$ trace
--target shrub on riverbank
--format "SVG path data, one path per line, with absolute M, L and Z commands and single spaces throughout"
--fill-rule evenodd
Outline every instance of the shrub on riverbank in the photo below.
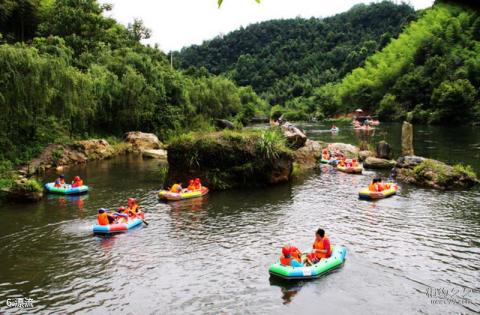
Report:
M 256 130 L 248 131 L 225 131 L 209 133 L 192 133 L 180 136 L 172 140 L 168 147 L 168 160 L 169 164 L 168 185 L 177 180 L 182 180 L 185 184 L 189 178 L 200 177 L 205 185 L 213 189 L 223 189 L 242 186 L 273 184 L 288 181 L 291 175 L 293 158 L 292 153 L 288 148 L 284 137 L 278 128 L 260 131 Z

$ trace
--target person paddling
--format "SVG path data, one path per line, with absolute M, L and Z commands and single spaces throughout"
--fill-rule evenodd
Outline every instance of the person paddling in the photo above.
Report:
M 107 225 L 112 224 L 114 223 L 116 218 L 115 218 L 114 214 L 109 213 L 107 209 L 103 208 L 100 208 L 98 211 L 97 218 L 98 224 L 101 225 Z
M 79 176 L 75 176 L 71 186 L 73 188 L 83 186 L 83 181 Z
M 182 188 L 182 183 L 180 182 L 175 182 L 171 187 L 169 191 L 175 193 L 181 193 L 183 189 Z

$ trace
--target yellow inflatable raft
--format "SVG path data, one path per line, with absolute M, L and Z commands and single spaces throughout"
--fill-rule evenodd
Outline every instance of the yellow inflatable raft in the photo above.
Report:
M 389 189 L 386 189 L 380 192 L 371 191 L 367 188 L 369 187 L 363 189 L 359 191 L 359 198 L 362 199 L 370 200 L 375 199 L 380 199 L 392 196 L 393 195 L 397 192 L 398 188 L 397 184 L 393 183 L 386 183 L 391 185 Z
M 180 193 L 175 193 L 165 190 L 161 190 L 159 193 L 159 198 L 168 201 L 177 201 L 181 200 L 194 198 L 201 197 L 207 194 L 209 190 L 207 187 L 202 187 L 201 190 L 189 191 L 184 192 Z
M 363 170 L 363 167 L 360 165 L 354 167 L 350 167 L 337 165 L 337 170 L 347 173 L 357 174 L 361 174 Z

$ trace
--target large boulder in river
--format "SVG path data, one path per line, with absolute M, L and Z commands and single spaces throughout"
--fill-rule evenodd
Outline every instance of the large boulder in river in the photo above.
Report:
M 361 161 L 363 161 L 369 157 L 374 157 L 375 155 L 375 153 L 371 151 L 367 150 L 361 150 L 363 151 L 359 151 L 358 155 L 358 159 Z
M 451 166 L 439 161 L 431 159 L 428 159 L 412 156 L 403 157 L 398 160 L 395 170 L 397 174 L 397 179 L 401 181 L 419 186 L 444 190 L 460 188 L 469 188 L 479 183 L 477 176 L 471 167 L 467 167 L 460 165 Z
M 395 160 L 391 160 L 383 159 L 375 157 L 369 157 L 364 160 L 363 166 L 367 168 L 376 169 L 390 169 L 395 166 L 396 163 Z
M 171 185 L 174 180 L 180 180 L 187 184 L 189 179 L 197 177 L 202 178 L 202 183 L 212 189 L 224 189 L 236 187 L 248 187 L 262 185 L 282 183 L 290 180 L 293 167 L 293 154 L 285 148 L 285 140 L 280 136 L 274 137 L 267 134 L 276 130 L 267 130 L 260 132 L 255 131 L 249 132 L 217 132 L 206 134 L 197 134 L 190 137 L 182 137 L 172 142 L 168 147 L 168 160 L 169 168 L 166 185 Z M 279 139 L 284 141 L 272 141 L 270 139 Z
M 382 159 L 391 159 L 392 157 L 392 150 L 391 146 L 387 142 L 382 140 L 383 141 L 378 142 L 376 146 L 376 157 Z
M 131 144 L 134 150 L 140 151 L 152 149 L 154 150 L 161 149 L 162 145 L 158 138 L 155 134 L 149 133 L 145 133 L 138 131 L 133 131 L 125 134 L 125 141 Z
M 43 196 L 43 187 L 34 179 L 28 179 L 23 177 L 19 177 L 18 179 L 13 182 L 12 186 L 6 189 L 3 189 L 3 192 L 6 193 L 6 197 L 11 200 L 18 202 L 35 202 L 40 200 Z
M 294 152 L 294 160 L 301 169 L 308 169 L 313 168 L 317 166 L 322 154 L 322 143 L 308 139 L 304 145 L 304 146 Z
M 350 144 L 340 143 L 331 143 L 330 145 L 329 143 L 327 149 L 331 152 L 333 153 L 337 150 L 344 154 L 347 158 L 357 158 L 359 154 L 359 148 Z
M 307 137 L 299 128 L 292 124 L 288 122 L 285 123 L 280 126 L 282 130 L 284 135 L 285 136 L 290 147 L 294 149 L 297 149 L 303 146 L 307 140 Z

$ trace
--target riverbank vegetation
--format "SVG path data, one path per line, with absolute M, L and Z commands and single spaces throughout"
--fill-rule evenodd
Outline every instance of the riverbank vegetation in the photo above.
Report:
M 360 107 L 384 120 L 394 121 L 406 119 L 419 123 L 446 124 L 466 123 L 480 120 L 480 58 L 480 15 L 478 9 L 455 1 L 436 1 L 434 7 L 416 12 L 409 6 L 404 4 L 398 5 L 386 1 L 368 5 L 357 5 L 347 12 L 323 19 L 302 19 L 276 20 L 255 24 L 196 46 L 185 48 L 177 55 L 183 67 L 205 67 L 212 73 L 225 74 L 240 85 L 249 85 L 279 111 L 278 104 L 289 118 L 297 120 L 320 119 L 350 112 Z
M 7 170 L 36 156 L 47 143 L 69 143 L 73 140 L 101 136 L 122 136 L 125 131 L 140 130 L 155 133 L 162 139 L 190 130 L 208 128 L 214 118 L 226 118 L 243 122 L 266 111 L 266 103 L 257 96 L 250 87 L 238 87 L 230 80 L 222 76 L 214 76 L 198 69 L 183 72 L 172 69 L 165 54 L 157 48 L 141 45 L 140 40 L 149 36 L 150 32 L 139 19 L 126 27 L 103 15 L 103 11 L 111 9 L 110 5 L 101 5 L 95 0 L 76 1 L 72 0 L 36 0 L 10 1 L 0 3 L 0 144 L 1 148 L 0 157 L 2 174 L 6 174 Z
M 204 179 L 204 183 L 213 189 L 223 189 L 241 186 L 245 187 L 289 181 L 291 175 L 293 158 L 292 151 L 287 147 L 286 139 L 277 127 L 265 130 L 233 131 L 226 130 L 221 132 L 199 133 L 190 133 L 176 137 L 168 144 L 168 160 L 169 170 L 166 184 L 170 185 L 175 181 L 182 181 L 187 184 L 189 178 L 200 177 Z

